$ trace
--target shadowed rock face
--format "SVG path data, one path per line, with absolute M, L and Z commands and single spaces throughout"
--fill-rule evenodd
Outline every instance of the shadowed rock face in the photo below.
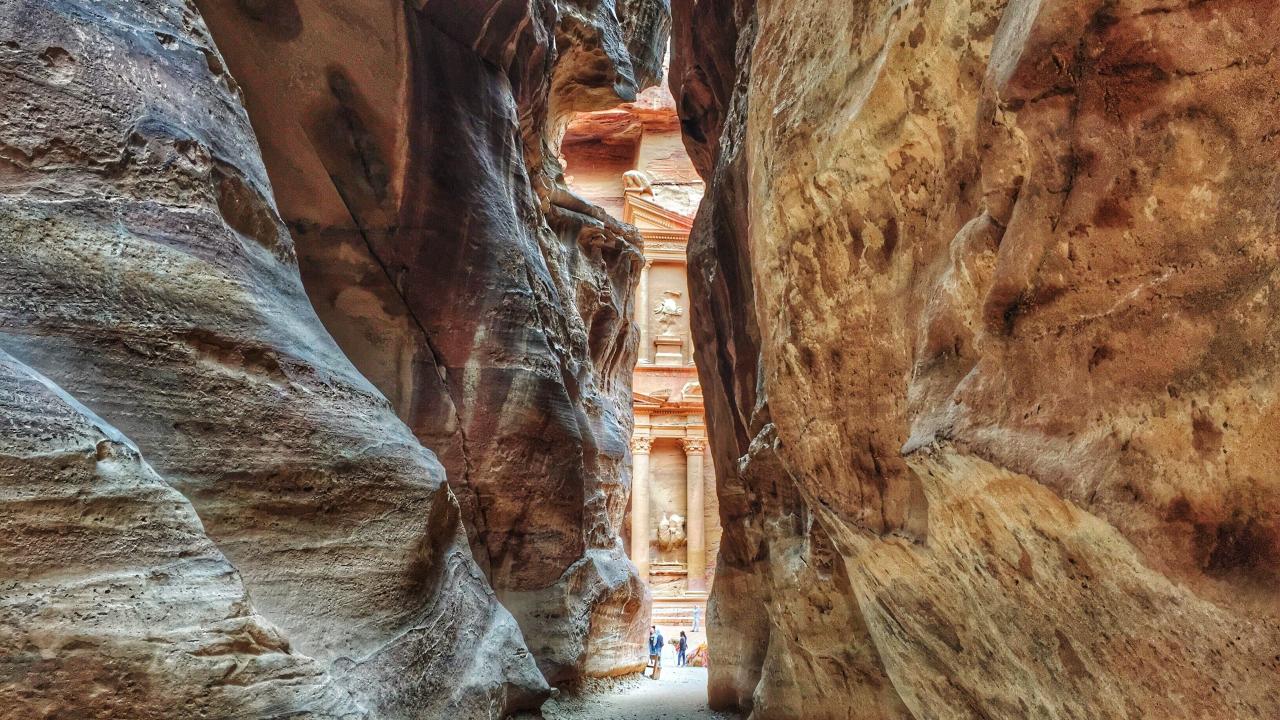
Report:
M 720 484 L 724 537 L 711 618 L 713 704 L 753 709 L 753 717 L 1094 717 L 1271 718 L 1280 713 L 1276 580 L 1280 569 L 1280 456 L 1269 439 L 1280 425 L 1277 187 L 1276 7 L 1268 3 L 1060 2 L 825 3 L 676 1 L 672 82 L 691 154 L 710 183 L 690 245 L 693 320 Z
M 647 593 L 624 554 L 618 534 L 629 488 L 630 372 L 635 360 L 632 296 L 639 270 L 636 233 L 565 190 L 557 157 L 560 130 L 570 115 L 633 100 L 637 91 L 658 81 L 669 25 L 668 5 L 660 0 L 419 3 L 295 1 L 288 12 L 262 13 L 243 3 L 199 2 L 241 88 L 285 219 L 292 229 L 308 294 L 343 350 L 386 396 L 423 444 L 437 452 L 457 496 L 474 554 L 505 606 L 513 612 L 542 671 L 551 682 L 638 669 L 648 617 Z
M 293 713 L 316 718 L 364 718 L 358 704 L 330 681 L 321 663 L 293 652 L 281 632 L 253 610 L 238 574 L 208 538 L 192 506 L 145 463 L 132 442 L 33 370 L 0 353 L 0 529 L 0 643 L 6 650 L 0 658 L 0 695 L 5 717 L 104 717 L 167 718 L 175 715 L 248 718 Z M 100 692 L 115 680 L 118 692 Z
M 470 552 L 458 507 L 440 464 L 339 350 L 310 306 L 298 273 L 293 241 L 277 210 L 237 85 L 192 5 L 174 0 L 8 3 L 0 15 L 0 278 L 0 346 L 74 395 L 100 417 L 27 389 L 30 373 L 6 360 L 5 443 L 0 473 L 7 538 L 28 538 L 41 552 L 5 540 L 4 629 L 23 649 L 0 681 L 0 694 L 23 701 L 90 702 L 81 689 L 94 686 L 113 717 L 172 717 L 173 706 L 206 708 L 220 716 L 490 717 L 538 704 L 548 691 L 511 615 L 500 606 Z M 287 3 L 248 4 L 279 22 L 279 36 L 300 31 Z M 92 429 L 109 423 L 131 439 L 136 449 L 105 428 L 97 441 Z M 75 615 L 84 606 L 107 616 Z

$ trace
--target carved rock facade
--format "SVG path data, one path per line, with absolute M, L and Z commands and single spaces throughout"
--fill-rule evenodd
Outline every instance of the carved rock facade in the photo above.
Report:
M 1270 718 L 1279 714 L 1280 456 L 1272 439 L 1280 422 L 1280 263 L 1274 187 L 1280 180 L 1276 7 L 1268 3 L 1042 2 L 824 3 L 678 0 L 671 76 L 691 154 L 709 183 L 689 249 L 694 332 L 719 482 L 724 535 L 710 617 L 713 705 L 751 709 L 753 718 L 930 717 L 981 718 L 1163 717 Z

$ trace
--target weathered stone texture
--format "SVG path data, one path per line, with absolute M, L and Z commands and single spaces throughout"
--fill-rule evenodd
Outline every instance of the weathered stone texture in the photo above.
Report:
M 701 372 L 720 478 L 725 535 L 712 617 L 712 699 L 721 706 L 753 707 L 756 718 L 809 717 L 1124 717 L 1269 718 L 1279 714 L 1280 457 L 1270 439 L 1280 425 L 1278 223 L 1277 7 L 1270 3 L 1095 2 L 759 3 L 706 0 L 676 2 L 672 79 L 692 157 L 710 182 L 690 251 Z M 844 616 L 854 651 L 843 656 L 813 644 L 827 620 Z
M 238 574 L 207 537 L 192 506 L 149 468 L 133 443 L 36 372 L 0 352 L 0 516 L 0 703 L 0 717 L 95 717 L 166 718 L 175 716 L 257 718 L 290 714 L 318 718 L 364 718 L 348 694 L 331 683 L 322 664 L 293 652 L 280 631 L 252 609 Z
M 631 297 L 638 272 L 635 232 L 566 191 L 556 159 L 560 129 L 569 114 L 635 100 L 636 92 L 659 78 L 670 18 L 666 3 L 656 0 L 427 3 L 420 9 L 384 2 L 335 3 L 299 0 L 288 17 L 293 31 L 284 33 L 280 16 L 246 11 L 244 3 L 200 3 L 243 91 L 285 219 L 294 228 L 304 281 L 322 319 L 352 360 L 390 399 L 420 440 L 438 453 L 458 497 L 473 551 L 504 604 L 513 611 L 542 670 L 552 682 L 634 669 L 640 664 L 649 601 L 617 537 L 629 487 L 630 373 L 635 355 Z
M 194 7 L 176 0 L 113 2 L 5 2 L 0 22 L 0 346 L 53 380 L 130 438 L 169 485 L 190 500 L 211 539 L 238 570 L 258 612 L 281 631 L 257 629 L 232 574 L 215 582 L 203 575 L 223 559 L 196 535 L 200 526 L 174 493 L 134 462 L 129 471 L 176 498 L 174 541 L 188 544 L 206 561 L 170 564 L 171 582 L 193 589 L 174 603 L 174 620 L 191 617 L 197 643 L 216 603 L 228 605 L 256 638 L 240 655 L 270 654 L 270 662 L 301 664 L 293 684 L 320 683 L 324 671 L 373 717 L 488 717 L 539 703 L 548 691 L 511 616 L 499 604 L 469 550 L 458 507 L 438 462 L 338 349 L 314 313 L 300 281 L 290 232 L 281 221 L 237 86 Z M 162 702 L 182 678 L 152 677 L 165 669 L 151 663 L 132 675 L 95 675 L 104 692 L 135 693 L 139 713 Z M 12 546 L 4 561 L 52 597 L 67 579 L 44 575 Z M 112 617 L 110 631 L 126 638 L 143 636 L 157 620 L 140 615 Z M 103 508 L 101 522 L 126 532 L 142 499 Z M 83 677 L 55 675 L 35 692 L 54 697 L 70 692 Z M 155 548 L 138 547 L 137 568 L 157 563 L 169 539 L 154 535 Z M 197 645 L 188 650 L 192 683 L 208 670 Z M 26 480 L 12 461 L 0 481 L 9 493 Z M 111 649 L 76 651 L 88 673 Z M 8 529 L 15 533 L 44 522 L 34 513 Z M 284 654 L 287 646 L 315 661 Z

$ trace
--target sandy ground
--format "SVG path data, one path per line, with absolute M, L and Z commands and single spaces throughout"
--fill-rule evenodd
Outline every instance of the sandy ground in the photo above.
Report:
M 542 717 L 546 720 L 737 720 L 737 715 L 714 712 L 708 709 L 706 695 L 706 670 L 702 668 L 678 668 L 664 665 L 660 681 L 634 676 L 612 680 L 589 681 L 576 695 L 565 695 L 547 702 L 542 709 Z M 538 716 L 522 716 L 521 720 Z
M 575 693 L 562 695 L 544 704 L 541 717 L 547 720 L 739 720 L 739 715 L 712 711 L 708 709 L 706 693 L 707 673 L 705 668 L 677 667 L 674 653 L 669 646 L 664 653 L 661 679 L 656 681 L 647 677 L 633 676 L 615 679 L 589 680 Z M 532 720 L 539 715 L 521 715 L 518 720 Z

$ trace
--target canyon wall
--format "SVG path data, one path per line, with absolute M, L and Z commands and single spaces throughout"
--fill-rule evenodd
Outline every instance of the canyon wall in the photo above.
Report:
M 7 631 L 30 639 L 8 678 L 42 674 L 30 703 L 63 716 L 88 698 L 68 688 L 97 686 L 117 695 L 116 716 L 169 717 L 166 700 L 204 703 L 205 686 L 162 676 L 168 663 L 219 686 L 264 684 L 259 693 L 278 715 L 308 710 L 271 695 L 328 672 L 345 702 L 376 717 L 410 717 L 422 712 L 478 717 L 539 703 L 548 691 L 511 616 L 500 606 L 471 556 L 456 501 L 434 456 L 417 441 L 384 399 L 346 360 L 311 309 L 298 276 L 292 241 L 279 217 L 237 88 L 198 15 L 182 2 L 10 2 L 0 20 L 4 81 L 0 255 L 0 345 L 88 407 L 138 448 L 127 453 L 48 430 L 57 462 L 20 448 L 3 479 L 18 509 L 5 530 L 41 541 L 48 554 L 28 554 L 24 545 L 8 546 L 7 564 L 25 583 L 5 587 Z M 78 556 L 112 534 L 140 539 L 134 558 Z M 226 640 L 185 638 L 179 632 L 217 621 L 218 603 L 226 607 Z M 57 522 L 40 509 L 59 500 L 77 505 L 85 528 Z M 44 472 L 49 501 L 22 491 L 24 456 L 30 473 Z M 241 672 L 261 654 L 288 655 L 275 659 L 277 676 Z M 148 637 L 131 645 L 134 665 L 116 664 L 112 642 Z M 57 615 L 89 606 L 65 632 Z
M 540 704 L 554 682 L 623 671 L 639 664 L 648 600 L 617 538 L 628 485 L 629 375 L 635 349 L 629 302 L 638 269 L 635 232 L 564 190 L 554 155 L 562 115 L 625 99 L 657 80 L 669 19 L 661 1 L 577 2 L 363 3 L 10 0 L 0 6 L 0 340 L 0 419 L 6 430 L 0 457 L 0 520 L 5 530 L 0 636 L 22 652 L 6 655 L 0 687 L 4 717 L 82 712 L 89 701 L 108 716 L 168 717 L 176 706 L 224 717 L 493 717 Z
M 618 105 L 661 77 L 670 12 L 660 0 L 427 3 L 419 10 L 383 0 L 342 3 L 302 0 L 273 4 L 199 2 L 244 95 L 284 217 L 295 237 L 303 279 L 319 314 L 349 357 L 391 401 L 418 439 L 437 453 L 457 494 L 474 553 L 504 605 L 514 613 L 542 670 L 553 683 L 589 674 L 614 674 L 638 667 L 648 611 L 647 595 L 618 540 L 629 484 L 630 372 L 635 356 L 632 297 L 638 273 L 637 235 L 566 190 L 556 156 L 561 128 L 575 112 Z
M 724 537 L 710 616 L 712 704 L 764 718 L 1272 718 L 1280 713 L 1280 455 L 1273 437 L 1280 426 L 1280 282 L 1275 194 L 1280 182 L 1277 7 L 1273 3 L 1079 0 L 815 3 L 739 0 L 676 0 L 671 77 L 690 153 L 709 185 L 689 247 L 694 327 L 719 480 Z
M 311 717 L 364 717 L 358 705 L 331 680 L 320 662 L 293 652 L 279 629 L 253 610 L 238 573 L 208 538 L 190 503 L 147 466 L 132 442 L 45 378 L 6 354 L 0 356 L 0 474 L 7 480 L 0 488 L 0 577 L 0 678 L 0 715 L 7 718 L 58 717 L 113 717 L 158 718 L 175 716 L 267 717 L 289 712 Z M 115 692 L 100 692 L 103 685 L 114 685 Z

